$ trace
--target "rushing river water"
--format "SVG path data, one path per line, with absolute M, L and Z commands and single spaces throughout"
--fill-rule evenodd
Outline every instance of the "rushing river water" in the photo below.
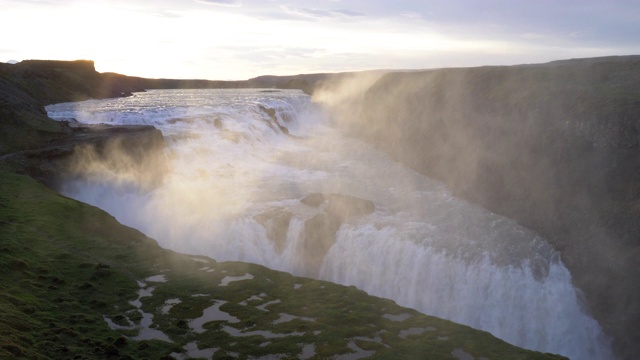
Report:
M 153 90 L 125 98 L 58 104 L 47 107 L 50 118 L 61 120 L 75 119 L 82 124 L 150 124 L 163 131 L 169 167 L 160 186 L 150 189 L 141 187 L 117 173 L 105 172 L 93 177 L 66 183 L 62 193 L 111 212 L 120 222 L 136 228 L 156 239 L 164 247 L 186 253 L 207 255 L 219 261 L 236 260 L 251 262 L 298 275 L 310 275 L 345 285 L 354 285 L 373 295 L 389 298 L 404 306 L 481 329 L 520 347 L 566 355 L 574 359 L 611 359 L 610 347 L 597 322 L 584 312 L 570 274 L 554 251 L 542 237 L 510 220 L 453 196 L 444 186 L 393 161 L 386 154 L 344 135 L 330 125 L 320 104 L 298 91 L 224 90 Z M 299 201 L 311 193 L 342 194 L 374 202 L 374 213 L 348 219 L 339 227 L 334 242 L 313 272 L 302 255 L 306 222 L 321 211 Z M 260 216 L 287 212 L 284 243 L 278 244 L 271 239 Z

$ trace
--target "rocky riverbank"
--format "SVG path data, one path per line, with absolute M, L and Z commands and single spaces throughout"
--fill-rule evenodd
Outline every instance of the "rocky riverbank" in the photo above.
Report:
M 151 126 L 120 126 L 98 125 L 96 126 L 81 126 L 71 127 L 65 136 L 35 148 L 22 150 L 0 156 L 1 168 L 18 173 L 25 174 L 52 188 L 58 188 L 62 181 L 69 177 L 90 174 L 89 169 L 83 168 L 83 161 L 95 160 L 100 162 L 105 171 L 121 171 L 125 166 L 128 174 L 134 174 L 144 180 L 139 183 L 150 184 L 161 178 L 150 179 L 147 174 L 158 174 L 166 165 L 163 152 L 164 144 L 162 133 L 158 130 Z M 118 163 L 112 160 L 117 152 Z

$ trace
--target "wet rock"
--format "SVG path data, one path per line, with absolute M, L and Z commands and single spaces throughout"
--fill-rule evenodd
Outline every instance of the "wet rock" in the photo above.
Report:
M 167 166 L 164 154 L 164 139 L 160 131 L 151 126 L 111 126 L 98 125 L 74 127 L 71 134 L 62 139 L 46 144 L 39 148 L 21 151 L 2 156 L 2 160 L 13 164 L 20 172 L 28 175 L 50 187 L 55 188 L 68 177 L 94 177 L 100 180 L 108 173 L 122 175 L 143 186 L 154 187 L 158 185 Z
M 278 121 L 277 115 L 276 114 L 276 110 L 269 108 L 266 107 L 262 105 L 258 105 L 259 109 L 263 112 L 267 114 L 271 120 L 271 123 L 269 123 L 270 128 L 274 128 L 274 124 L 276 125 L 281 132 L 289 136 L 289 132 L 287 128 L 281 125 Z
M 276 208 L 255 216 L 254 219 L 266 229 L 267 236 L 275 245 L 278 253 L 282 253 L 285 247 L 286 243 L 290 220 L 293 215 L 291 212 L 281 208 Z
M 332 194 L 312 193 L 300 200 L 303 204 L 317 208 L 326 203 L 327 205 L 325 210 L 329 215 L 337 218 L 344 222 L 357 217 L 371 214 L 375 210 L 375 206 L 373 202 L 369 200 L 361 199 L 356 197 L 340 194 Z
M 342 222 L 351 220 L 361 216 L 369 215 L 374 212 L 375 206 L 372 201 L 346 195 L 338 194 L 330 194 L 328 197 L 328 201 L 327 212 L 330 216 L 338 218 Z
M 325 256 L 336 241 L 336 233 L 344 223 L 371 214 L 376 208 L 372 201 L 341 194 L 333 194 L 311 193 L 300 200 L 300 202 L 310 207 L 317 208 L 321 211 L 305 221 L 302 236 L 302 245 L 298 250 L 298 256 L 302 257 L 305 265 L 304 274 L 311 277 L 317 276 Z M 268 237 L 275 245 L 278 252 L 282 253 L 286 245 L 290 222 L 294 214 L 290 211 L 283 208 L 274 208 L 255 216 L 254 219 L 264 227 Z
M 326 202 L 325 212 L 314 216 L 305 222 L 304 237 L 304 258 L 307 265 L 306 271 L 308 276 L 317 276 L 325 256 L 336 240 L 336 234 L 339 228 L 346 222 L 370 214 L 375 210 L 375 206 L 372 201 L 346 195 L 338 194 L 331 194 L 325 195 L 318 193 L 312 193 L 300 201 L 312 207 L 319 207 Z
M 319 193 L 311 193 L 299 201 L 304 204 L 313 207 L 318 207 L 324 203 L 325 201 L 325 197 L 323 194 Z
M 325 213 L 321 213 L 305 221 L 304 236 L 304 244 L 303 255 L 306 266 L 305 271 L 307 276 L 317 276 L 327 253 L 336 240 L 336 234 L 342 223 L 338 218 Z

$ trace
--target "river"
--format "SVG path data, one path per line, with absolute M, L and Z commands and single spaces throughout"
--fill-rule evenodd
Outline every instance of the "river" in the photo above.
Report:
M 207 255 L 219 261 L 237 260 L 261 264 L 270 268 L 358 287 L 370 294 L 395 300 L 398 304 L 487 331 L 508 342 L 529 349 L 562 354 L 573 359 L 612 359 L 609 341 L 603 334 L 600 325 L 584 311 L 579 291 L 572 286 L 571 275 L 561 261 L 558 253 L 539 235 L 509 219 L 453 196 L 445 186 L 392 160 L 386 154 L 362 142 L 346 136 L 330 123 L 322 105 L 297 90 L 153 90 L 136 94 L 132 97 L 50 105 L 46 108 L 51 118 L 89 124 L 151 124 L 163 132 L 169 167 L 154 175 L 163 181 L 152 189 L 138 184 L 132 177 L 89 162 L 83 165 L 87 176 L 65 183 L 61 193 L 106 210 L 124 224 L 134 227 L 157 240 L 163 247 L 185 253 Z M 330 247 L 315 262 L 319 265 L 312 269 L 307 255 L 303 256 L 307 221 L 326 210 L 321 206 L 309 206 L 300 200 L 313 193 L 342 195 L 373 202 L 373 212 L 341 221 Z M 275 221 L 284 222 L 281 242 L 275 241 L 267 226 Z

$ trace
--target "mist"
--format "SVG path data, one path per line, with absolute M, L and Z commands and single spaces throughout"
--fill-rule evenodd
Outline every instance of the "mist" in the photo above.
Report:
M 334 122 L 349 136 L 366 141 L 398 161 L 423 174 L 443 182 L 454 195 L 512 219 L 538 233 L 555 248 L 571 273 L 573 284 L 584 293 L 587 308 L 615 338 L 614 345 L 620 358 L 634 358 L 638 352 L 637 329 L 640 319 L 640 310 L 637 306 L 640 292 L 637 287 L 638 251 L 637 204 L 640 198 L 637 185 L 639 130 L 637 120 L 638 104 L 632 100 L 640 91 L 637 82 L 638 57 L 630 56 L 559 61 L 537 65 L 429 70 L 386 74 L 358 96 L 358 110 L 338 106 L 332 107 Z M 328 94 L 339 94 L 326 88 Z
M 525 80 L 511 75 L 506 93 L 487 86 L 501 75 L 479 71 L 479 78 L 469 82 L 466 71 L 440 71 L 417 73 L 365 73 L 337 77 L 318 87 L 312 99 L 298 91 L 216 90 L 149 91 L 130 98 L 49 106 L 50 117 L 75 117 L 80 123 L 152 124 L 162 131 L 166 147 L 161 168 L 145 169 L 143 160 L 121 167 L 117 149 L 104 152 L 80 151 L 72 168 L 76 177 L 63 184 L 62 193 L 105 209 L 122 222 L 158 240 L 161 246 L 185 253 L 209 256 L 219 261 L 236 260 L 257 263 L 278 270 L 359 287 L 373 295 L 391 298 L 401 305 L 488 331 L 517 346 L 584 359 L 612 359 L 610 340 L 594 317 L 564 260 L 560 246 L 550 243 L 544 231 L 536 231 L 536 216 L 548 215 L 549 208 L 536 209 L 536 204 L 546 204 L 558 194 L 540 191 L 558 178 L 547 176 L 553 167 L 512 148 L 545 145 L 508 137 L 511 132 L 531 134 L 538 118 L 521 109 L 522 102 L 529 102 L 528 94 L 509 93 Z M 536 194 L 522 206 L 535 208 L 529 222 L 522 220 L 521 207 L 498 208 L 491 204 L 518 204 L 526 193 Z M 504 108 L 493 109 L 507 94 L 515 99 Z M 499 169 L 513 162 L 513 177 L 506 177 Z M 527 165 L 544 174 L 525 183 L 531 176 Z M 510 124 L 509 119 L 524 116 L 524 123 Z

